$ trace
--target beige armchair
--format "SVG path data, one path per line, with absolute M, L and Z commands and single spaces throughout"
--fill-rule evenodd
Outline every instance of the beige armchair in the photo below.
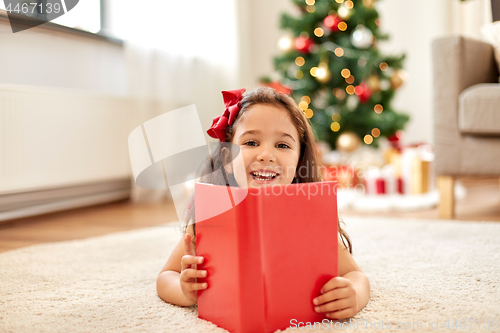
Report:
M 454 218 L 454 181 L 457 176 L 500 176 L 500 94 L 499 73 L 494 57 L 493 47 L 488 43 L 464 37 L 457 36 L 437 39 L 432 44 L 433 78 L 434 101 L 433 105 L 435 157 L 435 169 L 440 195 L 439 212 L 441 218 Z

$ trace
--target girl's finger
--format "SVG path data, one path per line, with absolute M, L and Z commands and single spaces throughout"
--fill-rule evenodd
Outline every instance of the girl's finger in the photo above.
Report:
M 200 256 L 184 255 L 181 259 L 181 271 L 182 271 L 189 268 L 195 268 L 195 265 L 203 263 L 204 259 L 204 258 Z
M 344 287 L 342 288 L 336 288 L 325 293 L 313 299 L 313 304 L 315 305 L 319 305 L 341 299 L 349 297 L 349 293 L 348 288 Z
M 208 286 L 207 283 L 197 283 L 187 282 L 181 281 L 182 286 L 183 284 L 183 289 L 186 290 L 186 289 L 189 291 L 200 290 L 207 289 Z
M 207 289 L 208 286 L 207 283 L 193 283 L 191 284 L 192 286 L 192 290 L 200 290 Z
M 180 277 L 182 280 L 186 281 L 192 278 L 203 278 L 207 276 L 207 271 L 203 270 L 197 270 L 188 268 L 188 269 L 183 270 Z
M 331 279 L 322 287 L 321 292 L 323 294 L 327 292 L 336 288 L 343 287 L 347 286 L 350 281 L 348 279 L 341 277 L 336 277 Z
M 342 310 L 344 309 L 352 306 L 352 300 L 348 298 L 345 298 L 331 302 L 318 306 L 315 307 L 315 311 L 318 313 L 332 312 Z
M 193 248 L 192 244 L 191 235 L 188 233 L 187 232 L 184 238 L 184 250 L 185 254 L 189 255 L 196 256 L 196 254 Z

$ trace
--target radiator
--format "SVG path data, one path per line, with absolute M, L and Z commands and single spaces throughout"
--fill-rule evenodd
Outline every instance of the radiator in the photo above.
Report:
M 0 221 L 8 220 L 58 210 L 123 199 L 130 196 L 132 174 L 128 154 L 127 139 L 135 124 L 133 120 L 133 103 L 124 97 L 102 95 L 97 93 L 73 91 L 56 88 L 36 88 L 0 85 Z

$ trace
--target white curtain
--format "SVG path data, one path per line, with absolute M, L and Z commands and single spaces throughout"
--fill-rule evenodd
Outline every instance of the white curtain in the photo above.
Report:
M 478 39 L 483 39 L 481 32 L 481 27 L 485 24 L 492 22 L 491 4 L 490 0 L 468 0 L 466 1 L 452 0 L 451 5 L 451 25 L 452 33 L 458 35 L 462 35 Z
M 212 122 L 212 118 L 220 114 L 223 110 L 221 91 L 239 88 L 240 79 L 238 75 L 238 26 L 236 0 L 207 1 L 203 0 L 176 1 L 170 0 L 108 0 L 108 9 L 109 31 L 125 41 L 127 64 L 129 95 L 134 99 L 136 108 L 134 123 L 136 127 L 155 116 L 191 104 L 196 104 L 203 128 L 208 128 Z M 144 190 L 135 186 L 131 197 L 135 201 L 154 200 L 168 196 L 168 190 Z

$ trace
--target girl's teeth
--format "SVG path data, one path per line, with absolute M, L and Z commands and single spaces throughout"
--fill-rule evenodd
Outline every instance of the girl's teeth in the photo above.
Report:
M 273 177 L 277 175 L 276 173 L 267 173 L 261 174 L 257 172 L 253 173 L 254 176 L 259 177 Z
M 266 173 L 260 174 L 259 172 L 255 172 L 251 174 L 254 178 L 255 179 L 262 181 L 266 181 L 274 179 L 277 175 L 276 173 Z

